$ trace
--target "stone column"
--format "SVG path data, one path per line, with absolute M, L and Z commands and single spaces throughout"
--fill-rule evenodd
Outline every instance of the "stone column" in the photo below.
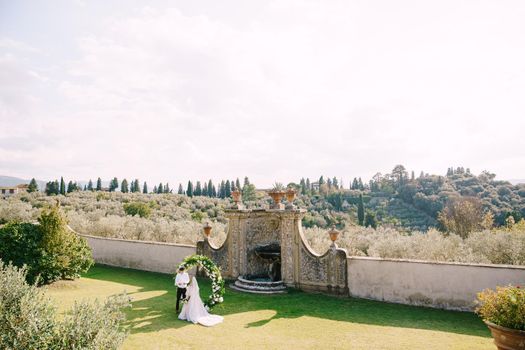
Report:
M 299 232 L 299 228 L 301 224 L 301 220 L 305 213 L 304 210 L 293 210 L 280 213 L 281 223 L 281 269 L 282 279 L 288 287 L 296 287 L 299 282 L 299 247 L 300 241 Z

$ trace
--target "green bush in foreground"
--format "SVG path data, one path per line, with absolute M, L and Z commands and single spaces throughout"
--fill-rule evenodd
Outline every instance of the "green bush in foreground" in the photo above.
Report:
M 92 254 L 84 238 L 78 236 L 67 228 L 67 223 L 57 207 L 43 210 L 39 219 L 39 224 L 23 223 L 10 223 L 0 229 L 0 259 L 19 267 L 27 266 L 26 278 L 29 283 L 36 282 L 40 284 L 50 283 L 59 279 L 71 279 L 79 277 L 81 272 L 86 272 L 93 264 Z
M 129 306 L 129 297 L 122 295 L 111 297 L 103 304 L 96 301 L 92 303 L 76 303 L 63 319 L 59 320 L 55 308 L 41 290 L 34 285 L 27 284 L 25 267 L 20 269 L 11 265 L 5 265 L 0 259 L 0 349 L 24 350 L 29 349 L 52 349 L 57 350 L 68 349 L 85 349 L 89 350 L 116 349 L 120 346 L 126 337 L 126 333 L 120 330 L 120 323 L 125 319 L 121 308 Z

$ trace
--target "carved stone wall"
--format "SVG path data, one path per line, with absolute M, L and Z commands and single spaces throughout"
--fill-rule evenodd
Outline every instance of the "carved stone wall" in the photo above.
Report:
M 267 263 L 256 255 L 254 249 L 260 245 L 275 244 L 280 245 L 281 255 L 281 271 L 282 279 L 287 286 L 306 290 L 319 291 L 338 294 L 348 294 L 347 271 L 347 258 L 346 251 L 335 246 L 321 256 L 313 252 L 306 242 L 302 233 L 301 223 L 305 210 L 232 210 L 225 212 L 229 221 L 227 239 L 221 247 L 212 247 L 207 239 L 197 243 L 197 252 L 210 257 L 220 266 L 225 278 L 234 279 L 240 276 L 263 274 L 267 272 Z

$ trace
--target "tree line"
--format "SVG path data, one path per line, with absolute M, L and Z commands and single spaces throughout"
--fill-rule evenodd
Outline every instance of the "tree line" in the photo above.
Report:
M 76 191 L 103 191 L 114 192 L 118 190 L 123 193 L 151 193 L 158 194 L 174 192 L 168 183 L 155 185 L 150 192 L 146 180 L 141 185 L 139 179 L 135 179 L 131 181 L 124 179 L 119 182 L 117 177 L 111 179 L 107 188 L 103 187 L 101 178 L 99 177 L 94 184 L 91 178 L 85 186 L 80 186 L 77 182 L 69 181 L 67 184 L 62 176 L 60 180 L 56 180 L 47 182 L 44 190 L 47 195 L 56 195 L 70 193 Z M 181 195 L 186 195 L 190 197 L 197 196 L 203 196 L 215 198 L 229 198 L 234 190 L 242 191 L 243 198 L 246 200 L 255 200 L 256 189 L 246 176 L 242 185 L 239 179 L 233 180 L 222 180 L 215 185 L 212 180 L 202 181 L 188 181 L 186 188 L 179 184 L 177 193 Z M 34 177 L 30 183 L 28 188 L 28 192 L 38 191 L 38 185 Z

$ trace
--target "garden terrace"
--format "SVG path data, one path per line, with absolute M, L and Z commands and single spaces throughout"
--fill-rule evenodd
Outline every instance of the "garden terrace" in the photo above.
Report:
M 344 298 L 313 294 L 292 290 L 286 295 L 255 295 L 227 290 L 224 303 L 215 308 L 213 312 L 225 316 L 224 323 L 210 329 L 178 320 L 174 309 L 176 292 L 171 275 L 96 265 L 80 279 L 75 281 L 61 281 L 46 287 L 46 292 L 62 311 L 78 300 L 102 298 L 125 291 L 133 298 L 133 307 L 126 311 L 128 318 L 124 326 L 131 332 L 122 349 L 148 349 L 181 348 L 228 348 L 232 349 L 261 348 L 300 348 L 307 349 L 328 348 L 378 349 L 494 349 L 489 331 L 474 313 L 448 311 L 386 303 L 353 298 Z M 202 277 L 199 281 L 201 288 L 201 297 L 210 293 L 210 282 Z

